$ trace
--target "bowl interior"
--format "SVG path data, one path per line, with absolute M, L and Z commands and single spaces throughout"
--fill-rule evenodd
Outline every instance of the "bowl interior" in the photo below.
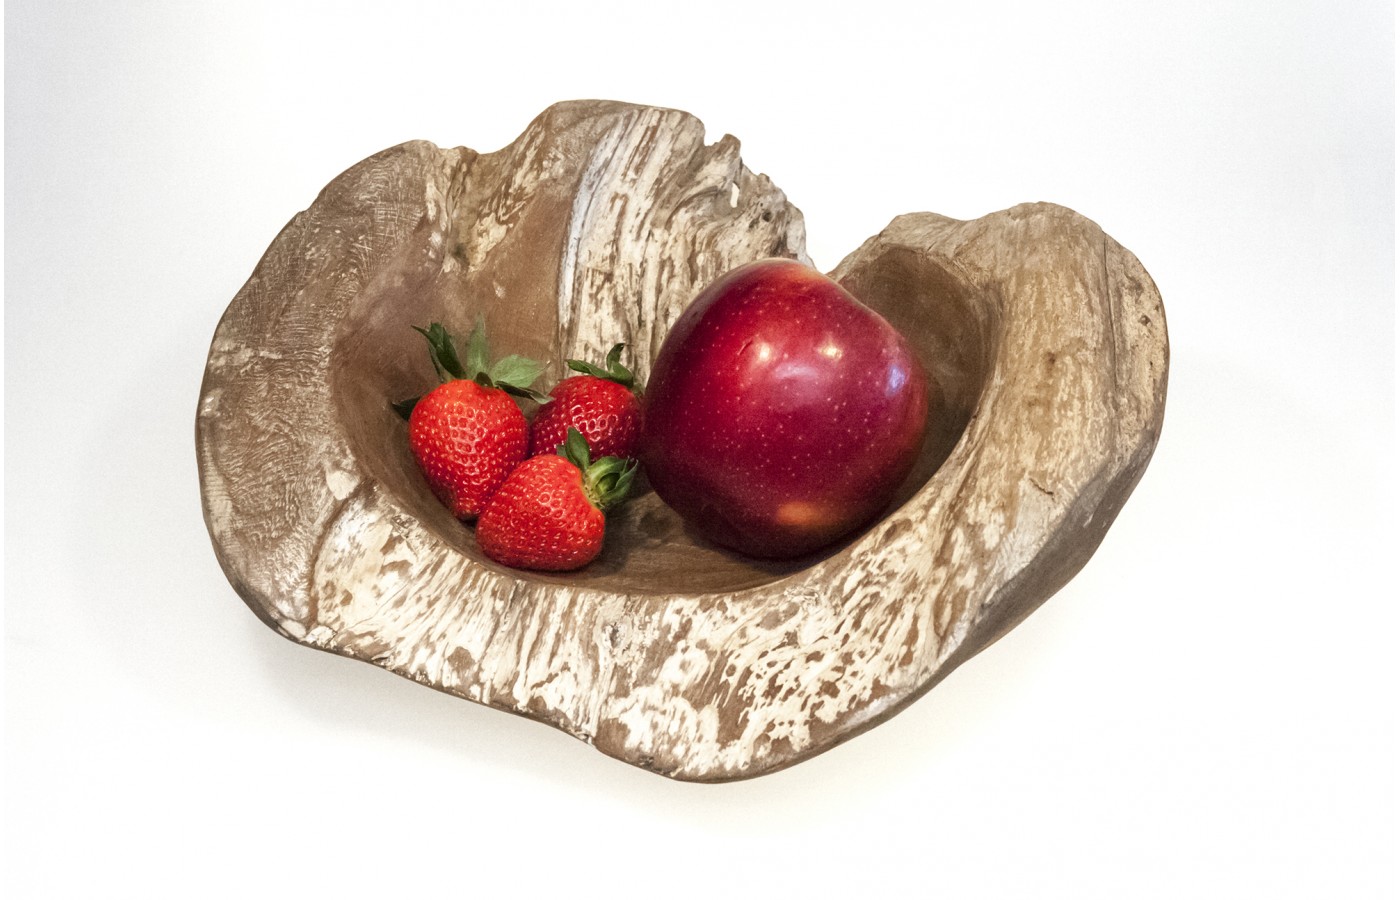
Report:
M 501 569 L 479 551 L 472 529 L 453 518 L 427 488 L 408 449 L 406 425 L 389 403 L 425 392 L 437 383 L 423 338 L 411 328 L 439 320 L 459 335 L 467 334 L 478 314 L 485 316 L 493 355 L 518 353 L 549 361 L 551 367 L 538 386 L 546 390 L 566 373 L 559 351 L 552 291 L 521 283 L 502 291 L 500 271 L 487 276 L 463 267 L 426 266 L 418 256 L 408 255 L 380 273 L 355 297 L 332 346 L 331 388 L 336 414 L 365 473 L 446 544 L 482 565 L 535 581 L 553 581 L 631 595 L 730 592 L 770 583 L 843 552 L 860 534 L 815 555 L 779 562 L 754 560 L 713 546 L 694 532 L 642 482 L 638 495 L 611 513 L 603 555 L 584 570 L 562 576 Z M 885 514 L 909 499 L 931 478 L 962 436 L 988 378 L 995 343 L 982 298 L 947 267 L 907 251 L 890 251 L 839 274 L 843 285 L 907 336 L 936 386 L 922 451 L 916 466 Z M 547 278 L 537 270 L 518 274 L 520 279 Z M 543 297 L 536 303 L 512 301 L 516 297 Z

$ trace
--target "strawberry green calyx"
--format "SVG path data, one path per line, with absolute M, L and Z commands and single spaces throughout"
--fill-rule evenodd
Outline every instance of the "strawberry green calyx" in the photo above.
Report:
M 627 368 L 620 363 L 621 354 L 626 345 L 618 342 L 608 353 L 602 367 L 581 360 L 573 359 L 567 360 L 567 365 L 571 370 L 595 377 L 615 382 L 631 389 L 635 389 L 635 375 Z
M 473 380 L 484 387 L 500 389 L 509 394 L 543 403 L 549 400 L 548 396 L 530 387 L 543 373 L 545 367 L 536 361 L 516 354 L 506 356 L 492 363 L 489 355 L 484 318 L 479 316 L 465 346 L 465 359 L 459 354 L 457 344 L 450 332 L 441 323 L 432 322 L 427 329 L 413 326 L 428 342 L 432 361 L 440 383 L 456 379 Z M 412 398 L 391 404 L 406 420 L 419 398 Z
M 414 330 L 424 336 L 430 347 L 430 357 L 439 381 L 444 383 L 452 378 L 465 379 L 469 378 L 464 367 L 459 358 L 453 337 L 441 323 L 434 322 L 426 329 L 413 325 Z M 479 320 L 472 333 L 473 342 L 479 334 L 484 342 L 484 324 Z
M 590 460 L 590 452 L 586 438 L 575 428 L 570 428 L 566 439 L 557 452 L 580 469 L 585 493 L 596 508 L 605 513 L 624 499 L 630 490 L 638 462 L 608 455 L 597 460 Z
M 479 317 L 467 340 L 465 362 L 459 357 L 453 337 L 442 324 L 434 322 L 426 329 L 414 327 L 429 343 L 433 362 L 440 380 L 445 382 L 451 378 L 473 380 L 485 387 L 498 388 L 516 396 L 526 397 L 542 402 L 547 399 L 546 395 L 532 390 L 530 386 L 543 374 L 545 367 L 536 361 L 516 354 L 505 356 L 493 363 L 490 359 L 484 317 Z

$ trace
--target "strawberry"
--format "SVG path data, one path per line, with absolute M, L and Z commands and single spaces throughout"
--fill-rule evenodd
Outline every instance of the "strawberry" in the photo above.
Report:
M 559 453 L 530 457 L 514 469 L 495 493 L 480 516 L 476 530 L 478 544 L 489 558 L 511 567 L 551 571 L 566 571 L 579 568 L 594 560 L 602 549 L 605 530 L 605 512 L 626 496 L 638 463 L 607 456 L 590 463 L 588 444 L 578 429 L 571 429 Z
M 489 365 L 484 324 L 479 320 L 468 341 L 465 365 L 459 357 L 452 337 L 440 323 L 432 323 L 428 329 L 415 328 L 427 339 L 441 384 L 421 398 L 394 405 L 408 420 L 409 447 L 434 494 L 459 518 L 467 520 L 477 517 L 511 470 L 525 458 L 528 438 L 528 421 L 511 395 L 544 398 L 528 388 L 544 370 L 542 365 L 519 356 L 511 355 Z
M 581 374 L 564 379 L 550 393 L 548 402 L 540 409 L 531 426 L 529 456 L 555 453 L 564 442 L 569 428 L 579 429 L 595 456 L 615 456 L 627 459 L 636 459 L 641 430 L 642 414 L 633 373 L 619 363 L 624 344 L 616 344 L 608 354 L 602 368 L 579 360 L 568 360 L 568 367 Z

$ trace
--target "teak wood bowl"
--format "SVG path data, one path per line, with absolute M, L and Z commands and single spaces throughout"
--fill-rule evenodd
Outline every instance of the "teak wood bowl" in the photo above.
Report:
M 436 383 L 423 340 L 411 327 L 438 320 L 461 332 L 484 314 L 496 350 L 551 361 L 551 385 L 569 357 L 596 358 L 624 340 L 643 380 L 671 322 L 703 285 L 737 265 L 766 256 L 805 257 L 802 215 L 766 177 L 745 169 L 732 136 L 706 146 L 702 124 L 684 111 L 581 100 L 550 106 L 510 145 L 491 154 L 412 141 L 371 156 L 337 178 L 277 236 L 216 327 L 195 426 L 205 517 L 218 558 L 238 594 L 278 634 L 312 647 L 357 658 L 451 694 L 548 723 L 621 760 L 674 778 L 714 782 L 766 774 L 825 750 L 897 712 L 1021 620 L 1083 567 L 1148 464 L 1162 423 L 1169 359 L 1161 296 L 1137 259 L 1088 220 L 1064 207 L 1033 203 L 965 222 L 923 212 L 899 216 L 845 259 L 831 275 L 910 337 L 941 390 L 921 460 L 895 504 L 863 532 L 820 555 L 781 564 L 750 560 L 703 543 L 652 493 L 642 493 L 612 516 L 604 556 L 574 575 L 540 575 L 496 566 L 426 488 L 406 447 L 405 426 L 388 405 Z

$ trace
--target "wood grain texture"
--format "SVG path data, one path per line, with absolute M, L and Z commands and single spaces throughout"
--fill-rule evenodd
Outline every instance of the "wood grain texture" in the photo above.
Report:
M 601 357 L 615 341 L 628 341 L 643 379 L 670 325 L 698 289 L 730 268 L 768 255 L 805 258 L 802 216 L 769 180 L 744 168 L 733 137 L 706 146 L 702 123 L 682 111 L 585 100 L 551 106 L 512 144 L 492 154 L 413 141 L 372 156 L 340 176 L 276 238 L 214 332 L 195 428 L 206 521 L 219 559 L 236 591 L 269 626 L 298 643 L 361 659 L 443 691 L 549 723 L 624 761 L 679 779 L 717 781 L 761 775 L 821 752 L 899 710 L 1031 612 L 1085 564 L 1148 464 L 1162 421 L 1169 354 L 1161 297 L 1136 258 L 1089 221 L 1065 208 L 1036 203 L 964 222 L 922 212 L 898 217 L 831 273 L 910 336 L 942 391 L 920 462 L 897 501 L 873 526 L 825 554 L 781 564 L 753 562 L 702 543 L 650 492 L 628 502 L 611 520 L 604 556 L 573 576 L 537 576 L 495 566 L 422 484 L 388 401 L 420 393 L 435 380 L 415 325 L 437 319 L 460 331 L 484 313 L 497 350 L 550 360 L 553 383 L 570 357 Z

